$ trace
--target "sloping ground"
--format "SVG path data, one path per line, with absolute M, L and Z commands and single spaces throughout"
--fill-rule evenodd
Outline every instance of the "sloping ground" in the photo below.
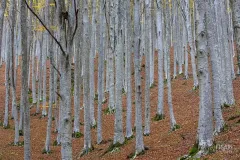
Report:
M 194 144 L 196 138 L 198 118 L 198 112 L 199 104 L 198 91 L 192 90 L 193 83 L 191 73 L 190 69 L 190 78 L 186 81 L 181 74 L 172 81 L 172 87 L 174 112 L 177 123 L 182 127 L 174 132 L 169 132 L 170 126 L 170 122 L 167 101 L 167 89 L 166 85 L 164 91 L 165 92 L 164 107 L 166 118 L 161 121 L 151 121 L 151 132 L 150 136 L 144 137 L 144 142 L 149 148 L 144 155 L 137 157 L 137 159 L 144 159 L 169 160 L 176 159 L 183 155 L 187 154 Z M 240 80 L 238 77 L 234 82 L 234 90 L 236 102 L 235 106 L 227 108 L 224 108 L 224 117 L 227 124 L 226 131 L 216 137 L 217 151 L 203 158 L 210 159 L 240 159 L 240 129 L 240 111 L 239 107 L 240 101 Z M 135 138 L 129 141 L 118 150 L 112 153 L 103 154 L 111 143 L 114 132 L 114 115 L 107 115 L 103 113 L 103 135 L 104 143 L 100 145 L 96 145 L 96 138 L 97 130 L 92 128 L 92 143 L 94 146 L 94 151 L 85 156 L 81 157 L 81 159 L 126 159 L 128 155 L 134 151 L 135 145 Z M 52 153 L 48 155 L 42 153 L 44 146 L 46 135 L 47 118 L 41 118 L 39 114 L 38 116 L 31 116 L 31 127 L 32 159 L 36 160 L 40 159 L 60 159 L 60 146 L 51 146 Z M 13 120 L 10 120 L 10 129 L 4 129 L 1 125 L 0 130 L 0 159 L 7 160 L 23 159 L 23 146 L 12 146 L 11 144 L 14 139 L 14 127 Z M 0 121 L 3 121 L 4 106 L 5 100 L 5 89 L 4 84 L 5 78 L 4 74 L 5 70 L 4 65 L 0 70 Z M 153 118 L 155 115 L 157 107 L 157 94 L 158 90 L 157 85 L 157 57 L 155 60 L 155 87 L 151 88 L 151 117 Z M 73 139 L 73 155 L 74 159 L 80 159 L 81 151 L 83 147 L 83 137 Z M 125 133 L 126 110 L 126 95 L 123 95 L 123 109 L 124 131 Z M 52 145 L 56 137 L 56 133 L 52 132 Z M 31 110 L 31 114 L 35 113 L 35 105 Z M 83 122 L 83 110 L 81 110 L 81 122 Z M 20 87 L 18 87 L 18 100 L 19 102 Z M 133 114 L 135 113 L 134 100 L 133 100 Z M 133 117 L 132 124 L 134 124 L 135 114 Z M 144 77 L 144 68 L 143 68 L 142 77 Z M 81 124 L 81 132 L 83 132 L 83 127 Z M 143 112 L 144 110 L 144 98 L 143 100 Z M 107 103 L 103 105 L 107 109 Z M 97 104 L 95 100 L 95 106 L 97 109 Z M 96 80 L 97 78 L 97 74 L 95 74 Z M 21 137 L 21 141 L 23 141 L 23 137 Z M 20 79 L 17 83 L 20 84 Z M 53 120 L 53 127 L 55 122 Z

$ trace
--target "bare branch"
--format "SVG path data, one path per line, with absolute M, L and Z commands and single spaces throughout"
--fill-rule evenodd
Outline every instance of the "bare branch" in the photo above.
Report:
M 62 46 L 58 40 L 56 38 L 46 26 L 40 18 L 33 10 L 28 4 L 26 0 L 25 1 L 25 5 L 26 3 L 27 7 L 30 11 L 39 21 L 42 25 L 47 31 L 54 40 L 58 45 L 59 46 L 61 50 L 63 55 L 65 56 L 66 54 Z
M 73 41 L 75 35 L 78 27 L 78 11 L 79 11 L 76 6 L 76 0 L 74 0 L 74 9 L 76 21 L 75 24 L 76 22 L 75 27 L 72 37 L 71 41 Z
M 62 96 L 56 91 L 55 93 L 58 95 L 58 98 L 59 96 L 62 101 Z
M 56 68 L 55 64 L 50 61 L 50 63 L 53 67 L 55 71 L 56 70 L 60 77 L 61 77 L 61 75 L 60 71 Z

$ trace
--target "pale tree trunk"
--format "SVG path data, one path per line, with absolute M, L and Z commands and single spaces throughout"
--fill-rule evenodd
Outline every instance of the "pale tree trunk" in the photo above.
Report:
M 177 75 L 177 63 L 178 59 L 177 54 L 178 56 L 177 51 L 178 51 L 177 46 L 177 28 L 181 27 L 177 24 L 177 8 L 176 1 L 172 1 L 172 22 L 174 25 L 172 26 L 172 30 L 173 46 L 170 47 L 173 47 L 174 55 L 174 67 L 173 78 L 175 79 Z
M 37 39 L 36 41 L 35 39 L 34 45 L 35 47 L 33 48 L 32 57 L 32 94 L 33 104 L 36 104 L 37 103 L 36 90 L 36 76 L 35 74 L 36 72 L 35 69 L 36 71 L 35 67 L 36 69 L 35 63 L 36 61 L 35 56 L 36 52 L 35 54 L 36 48 Z
M 103 81 L 104 83 L 102 76 L 103 78 L 104 66 L 104 38 L 105 40 L 104 34 L 105 30 L 104 25 L 104 21 L 105 7 L 105 0 L 101 0 L 100 3 L 100 19 L 99 17 L 100 26 L 99 30 L 100 34 L 100 47 L 98 61 L 98 114 L 97 137 L 97 143 L 99 144 L 101 143 L 103 138 L 102 135 L 102 111 L 103 93 L 104 95 L 103 88 Z
M 76 48 L 74 62 L 75 66 L 74 64 L 74 127 L 73 132 L 75 135 L 80 133 L 80 105 L 81 87 L 82 81 L 81 77 L 82 63 L 82 57 L 81 53 L 82 49 L 82 44 L 80 44 L 80 39 L 82 39 L 83 38 L 82 33 L 82 12 L 81 10 L 78 14 L 78 26 L 79 28 L 77 29 L 75 45 Z M 78 6 L 81 8 L 83 4 L 82 5 L 82 1 L 80 1 L 79 3 L 78 1 Z
M 114 11 L 114 4 L 117 2 L 113 1 L 109 1 L 110 13 L 110 19 L 109 34 L 110 32 L 109 39 L 109 53 L 108 58 L 109 63 L 108 67 L 109 71 L 109 102 L 108 107 L 110 112 L 112 112 L 115 108 L 115 103 L 114 80 L 114 55 L 116 47 L 115 44 L 115 31 L 114 31 L 116 23 L 115 21 L 116 17 L 116 13 Z
M 7 30 L 7 35 L 6 40 L 7 38 L 7 44 L 6 44 L 7 46 L 8 48 L 6 53 L 5 54 L 5 65 L 6 63 L 5 72 L 5 94 L 6 92 L 5 97 L 5 107 L 4 118 L 4 122 L 3 124 L 4 128 L 7 128 L 9 124 L 8 113 L 9 115 L 9 104 L 10 98 L 9 100 L 10 96 L 10 84 L 9 86 L 10 80 L 9 82 L 10 77 L 9 73 L 10 69 L 10 60 L 11 50 L 10 52 L 11 48 L 10 49 L 11 45 L 7 45 L 11 43 L 11 33 L 12 33 L 10 28 L 8 29 Z
M 167 49 L 166 47 L 167 61 L 167 79 L 168 95 L 168 104 L 169 108 L 170 120 L 171 130 L 175 130 L 177 126 L 173 111 L 172 96 L 171 82 L 171 78 L 170 73 L 171 75 L 170 68 L 170 6 L 169 2 L 166 2 L 166 22 L 167 20 L 166 25 L 166 41 Z
M 149 53 L 146 52 L 146 54 L 149 54 L 149 71 L 150 69 L 149 78 L 150 78 L 149 81 L 149 87 L 153 85 L 154 81 L 154 49 L 153 45 L 154 40 L 153 40 L 154 38 L 153 31 L 154 33 L 153 28 L 154 21 L 153 18 L 154 20 L 154 15 L 152 10 L 154 6 L 154 2 L 153 4 L 152 0 L 149 0 L 149 7 L 150 11 L 149 22 L 149 30 L 148 28 L 147 33 L 149 33 L 149 41 L 150 45 L 149 49 Z
M 38 76 L 39 74 L 38 78 L 39 76 L 38 81 L 38 92 L 37 97 L 38 95 L 37 101 L 37 105 L 36 114 L 39 114 L 40 112 L 40 105 L 42 98 L 42 66 L 41 68 L 42 64 L 42 55 L 41 42 L 37 42 L 40 44 L 36 47 L 36 52 L 39 52 L 39 60 L 38 67 L 39 69 Z
M 21 0 L 20 3 L 21 7 L 20 11 L 21 15 L 21 35 L 22 41 L 21 39 L 22 53 L 22 69 L 21 67 L 22 75 L 22 82 L 21 80 L 22 86 L 22 97 L 21 106 L 23 107 L 24 119 L 24 159 L 26 160 L 30 160 L 31 158 L 31 149 L 30 130 L 30 109 L 28 103 L 28 77 L 28 72 L 29 66 L 28 68 L 29 62 L 29 55 L 27 45 L 28 40 L 27 23 L 27 8 L 24 0 Z
M 76 1 L 71 1 L 69 0 L 68 2 L 70 6 L 67 11 L 66 8 L 65 3 L 62 1 L 58 0 L 57 3 L 57 11 L 56 16 L 58 19 L 58 24 L 60 28 L 60 39 L 62 46 L 61 47 L 62 52 L 59 57 L 60 71 L 61 74 L 60 79 L 60 130 L 61 150 L 62 159 L 66 160 L 68 159 L 72 159 L 72 136 L 71 103 L 71 63 L 73 50 L 74 30 L 76 24 L 75 19 L 75 12 L 76 14 L 75 8 L 77 8 L 76 4 L 74 2 Z M 68 14 L 62 14 L 66 12 L 68 12 Z
M 118 1 L 120 2 L 115 3 L 115 8 L 117 11 L 118 20 L 117 25 L 118 25 L 117 34 L 117 42 L 115 59 L 116 77 L 115 99 L 115 116 L 114 135 L 114 139 L 113 144 L 119 143 L 122 144 L 124 143 L 123 127 L 122 116 L 122 79 L 123 81 L 122 75 L 123 49 L 123 16 L 121 15 L 123 12 L 123 1 L 121 0 Z
M 221 97 L 221 105 L 227 104 L 226 103 L 226 76 L 225 69 L 226 71 L 225 64 L 224 48 L 223 41 L 224 37 L 223 36 L 222 26 L 221 17 L 221 1 L 215 1 L 215 9 L 216 17 L 217 29 L 217 33 L 218 43 L 220 44 L 218 52 L 219 52 L 220 56 L 221 68 L 220 73 L 221 71 L 220 77 L 221 77 L 220 81 Z
M 2 61 L 1 58 L 2 60 L 2 56 L 1 52 L 2 48 L 2 43 L 3 31 L 4 27 L 3 29 L 4 24 L 3 26 L 4 22 L 4 16 L 6 5 L 6 0 L 2 0 L 1 3 L 0 10 L 0 61 L 1 61 Z M 0 63 L 0 67 L 2 63 L 0 62 Z
M 230 53 L 229 52 L 228 38 L 227 33 L 227 29 L 228 27 L 226 22 L 228 22 L 227 17 L 227 10 L 226 5 L 224 0 L 221 0 L 220 6 L 221 8 L 222 28 L 223 37 L 227 37 L 222 39 L 223 41 L 224 51 L 223 49 L 224 54 L 225 68 L 225 74 L 224 74 L 226 82 L 226 102 L 224 102 L 228 105 L 233 105 L 235 102 L 233 92 L 232 78 L 231 73 L 232 75 L 231 68 L 231 58 L 232 58 Z
M 136 155 L 142 153 L 144 150 L 143 136 L 142 125 L 142 118 L 141 99 L 141 80 L 140 69 L 141 71 L 140 64 L 140 46 L 141 42 L 140 35 L 141 31 L 140 16 L 140 0 L 135 0 L 134 3 L 134 59 L 135 87 L 135 97 L 136 101 L 135 105 L 136 111 L 135 115 L 136 133 L 136 142 L 135 153 Z
M 150 78 L 151 70 L 150 66 L 152 62 L 151 57 L 152 59 L 152 54 L 151 50 L 152 46 L 151 41 L 150 39 L 152 38 L 151 33 L 151 12 L 151 4 L 150 0 L 146 0 L 145 3 L 145 11 L 146 9 L 145 19 L 146 23 L 145 24 L 145 61 L 145 120 L 144 135 L 149 135 L 150 133 Z
M 11 35 L 10 40 L 11 42 L 9 43 L 10 47 L 10 53 L 12 53 L 8 56 L 10 56 L 10 79 L 12 95 L 12 110 L 14 121 L 15 128 L 14 126 L 15 133 L 14 144 L 15 145 L 17 145 L 19 141 L 18 118 L 18 114 L 16 100 L 16 87 L 15 78 L 17 78 L 14 74 L 15 66 L 15 62 L 14 64 L 15 58 L 14 60 L 15 54 L 14 36 L 15 34 L 15 25 L 16 15 L 14 11 L 16 8 L 16 3 L 14 3 L 14 0 L 11 0 L 10 3 L 10 10 L 9 8 L 10 17 Z
M 132 82 L 131 78 L 132 68 L 132 54 L 131 45 L 132 40 L 131 35 L 132 37 L 132 32 L 131 17 L 129 16 L 130 14 L 130 1 L 126 1 L 125 3 L 126 7 L 125 17 L 127 18 L 125 23 L 127 23 L 126 32 L 125 44 L 126 50 L 125 57 L 126 55 L 126 63 L 127 73 L 126 77 L 127 93 L 127 109 L 126 126 L 126 138 L 128 138 L 132 137 L 133 134 L 132 129 L 132 88 L 131 84 Z
M 49 86 L 49 95 L 48 116 L 47 129 L 46 136 L 45 147 L 45 151 L 46 153 L 50 153 L 51 150 L 50 149 L 51 136 L 52 122 L 52 112 L 54 96 L 54 66 L 53 68 L 54 62 L 54 57 L 53 44 L 53 40 L 51 39 L 47 42 L 49 42 L 49 46 L 48 50 L 50 58 L 51 67 L 50 68 Z M 49 16 L 50 16 L 50 20 L 48 24 L 49 26 L 53 24 L 52 21 L 53 16 L 53 12 L 54 11 L 50 10 L 49 4 L 50 6 L 50 1 L 48 0 L 46 0 L 46 11 Z
M 233 29 L 233 24 L 232 11 L 232 7 L 230 7 L 230 0 L 227 0 L 227 7 L 228 13 L 227 11 L 228 21 L 228 40 L 229 48 L 231 57 L 230 61 L 231 59 L 231 76 L 233 81 L 236 78 L 234 66 L 234 58 L 235 56 L 234 51 L 235 53 L 234 48 L 234 43 L 233 38 L 234 34 Z
M 89 27 L 88 8 L 88 0 L 84 0 L 83 19 L 83 39 L 84 37 L 83 46 L 83 57 L 84 55 L 83 66 L 84 70 L 83 77 L 83 81 L 84 99 L 84 144 L 83 153 L 87 153 L 91 151 L 92 147 L 91 140 L 91 121 L 90 116 L 89 97 L 90 96 L 89 89 L 89 64 L 90 54 L 89 56 L 90 49 L 89 45 L 90 45 L 89 31 Z
M 186 22 L 187 30 L 188 42 L 190 49 L 191 63 L 192 67 L 192 71 L 194 82 L 194 88 L 198 87 L 198 81 L 196 71 L 196 69 L 195 56 L 193 42 L 192 30 L 191 23 L 191 17 L 189 4 L 189 0 L 185 0 L 185 6 L 186 4 L 185 8 Z
M 58 137 L 59 137 L 59 130 L 58 132 L 59 126 L 59 120 L 58 118 L 59 114 L 58 114 L 60 109 L 58 108 L 60 108 L 59 105 L 59 99 L 57 94 L 58 90 L 58 77 L 59 75 L 57 71 L 54 71 L 54 97 L 55 95 L 54 102 L 54 107 L 53 105 L 54 110 L 55 126 L 55 132 L 57 132 L 58 134 L 57 138 Z M 58 68 L 60 67 L 58 67 L 59 65 L 58 66 L 59 59 L 58 61 L 59 57 L 58 59 L 59 55 L 59 48 L 57 44 L 55 43 L 54 42 L 55 55 L 55 59 L 54 57 L 56 64 L 55 62 L 55 67 Z M 58 33 L 54 34 L 56 35 L 58 35 Z M 55 36 L 57 37 L 59 36 Z
M 233 20 L 234 36 L 236 44 L 237 57 L 238 63 L 238 74 L 240 74 L 240 1 L 236 0 L 231 0 L 233 13 Z
M 215 122 L 216 120 L 215 127 L 215 134 L 220 133 L 224 126 L 224 122 L 222 114 L 221 105 L 220 85 L 220 54 L 218 53 L 219 45 L 216 35 L 217 31 L 216 20 L 216 15 L 214 7 L 215 4 L 216 3 L 211 0 L 209 0 L 208 3 L 208 8 L 206 13 L 207 21 L 207 32 L 208 44 L 210 52 L 211 62 L 212 72 L 213 92 L 213 98 L 214 112 Z
M 178 70 L 179 68 L 178 74 L 182 74 L 183 72 L 183 68 L 182 68 L 184 60 L 183 59 L 183 54 L 181 46 L 182 46 L 182 40 L 181 42 L 182 33 L 182 29 L 183 27 L 181 21 L 181 15 L 182 17 L 181 12 L 179 7 L 176 3 L 177 12 L 176 10 L 177 14 L 177 26 L 180 26 L 176 28 L 178 29 L 176 29 L 177 35 L 176 34 L 177 38 L 176 40 L 177 42 L 177 48 L 178 64 L 178 68 L 179 66 Z
M 47 75 L 47 65 L 46 67 L 47 61 L 47 57 L 49 45 L 48 42 L 49 42 L 48 38 L 48 34 L 46 30 L 43 33 L 43 40 L 42 57 L 43 55 L 42 62 L 42 68 L 43 74 L 42 72 L 43 79 L 42 84 L 43 82 L 43 97 L 42 112 L 42 116 L 47 116 L 47 112 L 46 108 L 47 102 L 47 79 L 46 81 Z M 43 12 L 45 19 L 44 17 L 47 27 L 49 24 L 49 19 L 48 6 L 46 6 L 44 10 L 44 14 Z
M 47 131 L 45 146 L 45 152 L 48 153 L 50 152 L 51 133 L 52 125 L 52 110 L 53 106 L 54 92 L 54 69 L 52 65 L 50 68 L 50 78 L 49 83 L 50 81 L 49 86 L 50 86 L 49 93 L 49 97 L 48 114 Z M 52 40 L 49 40 L 50 44 L 49 43 L 50 48 L 49 46 L 49 52 L 51 64 L 55 63 L 53 62 L 54 60 L 54 56 L 52 46 L 53 48 Z M 49 4 L 48 2 L 47 4 Z
M 157 17 L 157 35 L 158 47 L 157 45 L 158 53 L 158 103 L 157 116 L 162 117 L 161 120 L 164 116 L 163 104 L 164 94 L 164 85 L 163 68 L 163 53 L 164 55 L 163 48 L 163 28 L 162 9 L 162 0 L 157 0 L 157 14 L 156 19 Z
M 198 75 L 200 84 L 199 87 L 200 104 L 199 109 L 198 135 L 197 140 L 198 146 L 200 150 L 199 154 L 201 154 L 206 151 L 206 149 L 213 145 L 213 132 L 212 111 L 212 92 L 211 87 L 209 69 L 208 56 L 207 41 L 208 43 L 207 36 L 207 30 L 205 22 L 206 22 L 206 9 L 207 5 L 206 1 L 198 0 L 196 2 L 196 12 L 197 16 L 196 21 L 196 38 L 198 67 Z
M 140 62 L 142 62 L 142 58 L 145 54 L 145 29 L 146 31 L 145 26 L 146 26 L 145 23 L 146 23 L 145 20 L 146 22 L 145 17 L 146 12 L 145 5 L 145 1 L 143 0 L 140 2 L 140 8 L 141 6 L 140 11 L 143 13 L 140 15 L 141 19 L 141 38 L 142 42 L 141 40 L 140 53 Z
M 90 75 L 89 79 L 90 83 L 90 103 L 90 111 L 91 125 L 93 128 L 96 124 L 94 113 L 94 104 L 95 88 L 94 71 L 94 59 L 96 51 L 96 18 L 96 0 L 92 0 L 92 21 L 91 25 L 92 29 L 91 36 L 91 42 L 90 59 L 89 63 Z

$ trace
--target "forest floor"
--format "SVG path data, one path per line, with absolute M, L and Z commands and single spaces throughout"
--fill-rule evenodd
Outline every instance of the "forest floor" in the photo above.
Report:
M 167 86 L 164 87 L 164 107 L 165 119 L 158 121 L 151 120 L 151 135 L 144 137 L 144 144 L 149 148 L 144 155 L 137 157 L 137 159 L 148 160 L 156 159 L 157 160 L 174 160 L 188 153 L 195 143 L 198 123 L 199 98 L 198 94 L 198 90 L 192 90 L 193 84 L 191 69 L 189 69 L 189 80 L 184 79 L 183 75 L 178 75 L 177 78 L 172 80 L 172 95 L 175 119 L 180 126 L 180 129 L 170 133 L 170 122 L 167 101 Z M 236 104 L 233 106 L 224 108 L 223 111 L 225 121 L 227 125 L 224 132 L 215 137 L 216 148 L 216 152 L 206 156 L 202 159 L 227 159 L 236 160 L 240 159 L 240 79 L 238 76 L 237 79 L 233 81 Z M 96 144 L 97 129 L 92 129 L 92 143 L 94 147 L 93 151 L 87 155 L 80 157 L 81 152 L 83 148 L 83 137 L 77 138 L 73 138 L 73 159 L 119 159 L 127 159 L 127 156 L 134 152 L 135 144 L 135 138 L 131 139 L 123 146 L 111 153 L 103 154 L 111 143 L 114 135 L 114 115 L 107 115 L 102 112 L 103 120 L 103 135 L 104 143 L 99 145 Z M 61 158 L 61 146 L 53 146 L 53 143 L 56 139 L 57 135 L 52 128 L 51 147 L 52 153 L 47 155 L 41 153 L 44 147 L 46 135 L 47 117 L 43 118 L 40 115 L 34 116 L 36 108 L 34 105 L 31 110 L 31 151 L 33 160 L 49 159 L 56 160 Z M 23 146 L 15 146 L 11 145 L 14 139 L 14 125 L 13 120 L 10 120 L 10 129 L 4 129 L 1 125 L 0 130 L 0 160 L 14 160 L 23 159 Z M 151 119 L 155 116 L 157 108 L 157 101 L 158 90 L 157 83 L 157 54 L 155 57 L 155 85 L 150 89 L 151 109 Z M 4 84 L 5 78 L 5 66 L 3 65 L 0 69 L 0 122 L 3 122 L 3 118 L 5 99 L 5 88 Z M 126 95 L 123 93 L 123 112 L 124 134 L 126 129 Z M 19 103 L 20 97 L 20 68 L 18 71 L 18 83 L 17 94 Z M 134 125 L 135 114 L 134 99 L 134 91 L 133 94 L 133 113 L 132 124 Z M 144 65 L 142 65 L 142 76 L 143 90 L 144 88 Z M 142 92 L 143 110 L 143 116 L 144 114 L 144 92 Z M 81 110 L 80 122 L 83 122 L 83 110 Z M 107 103 L 104 104 L 103 109 L 107 108 Z M 81 125 L 80 131 L 83 132 L 83 126 Z M 95 101 L 95 106 L 97 109 L 97 101 Z M 22 142 L 24 137 L 19 137 Z M 97 73 L 94 74 L 97 80 Z M 170 69 L 173 70 L 173 64 Z M 190 63 L 188 68 L 191 68 Z M 144 124 L 144 117 L 143 119 L 143 126 Z

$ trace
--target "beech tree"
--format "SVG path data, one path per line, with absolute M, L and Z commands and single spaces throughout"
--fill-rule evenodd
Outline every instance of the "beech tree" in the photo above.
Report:
M 184 70 L 184 84 L 193 79 L 194 90 L 200 97 L 197 135 L 196 139 L 197 153 L 188 158 L 198 158 L 208 153 L 210 147 L 214 146 L 214 136 L 223 131 L 225 124 L 223 113 L 223 106 L 230 106 L 235 103 L 233 82 L 235 78 L 234 39 L 237 45 L 237 60 L 240 61 L 239 26 L 240 12 L 240 3 L 235 0 L 155 0 L 114 0 L 110 1 L 104 0 L 83 0 L 79 1 L 73 0 L 62 1 L 42 0 L 35 1 L 31 0 L 8 1 L 2 0 L 0 7 L 0 56 L 5 72 L 5 87 L 3 127 L 9 129 L 9 122 L 14 123 L 14 145 L 21 145 L 19 136 L 24 135 L 24 159 L 28 160 L 36 156 L 31 153 L 31 145 L 34 141 L 31 137 L 30 119 L 30 112 L 35 116 L 39 115 L 46 124 L 45 143 L 42 147 L 45 154 L 51 153 L 52 131 L 56 131 L 56 144 L 61 145 L 61 158 L 65 160 L 74 159 L 93 151 L 95 144 L 101 145 L 107 141 L 104 132 L 113 132 L 112 143 L 104 154 L 114 147 L 111 153 L 115 152 L 132 139 L 135 132 L 135 145 L 133 158 L 143 153 L 150 148 L 144 146 L 144 135 L 148 136 L 154 132 L 150 130 L 152 120 L 161 120 L 165 118 L 164 101 L 168 103 L 170 126 L 170 130 L 174 131 L 180 127 L 176 121 L 173 108 L 176 104 L 173 84 L 180 81 L 176 79 Z M 81 109 L 83 109 L 84 118 L 83 125 L 83 148 L 81 154 L 73 152 L 72 138 L 81 138 L 80 118 Z M 105 110 L 111 114 L 114 121 L 114 128 L 105 130 Z M 157 71 L 158 76 L 156 84 L 154 79 L 155 49 L 157 53 L 158 64 Z M 188 73 L 188 61 L 191 57 L 191 70 L 193 77 Z M 153 104 L 151 93 L 157 93 L 157 102 Z M 21 84 L 17 82 L 18 76 L 18 68 L 21 68 Z M 132 126 L 133 115 L 135 115 L 135 130 Z M 152 110 L 156 111 L 156 116 L 152 117 Z M 18 87 L 22 96 L 18 97 Z M 95 67 L 94 61 L 98 61 L 97 67 Z M 16 108 L 20 102 L 20 111 Z M 95 110 L 95 101 L 97 105 L 97 110 Z M 164 98 L 165 88 L 167 93 Z M 165 123 L 162 121 L 155 124 Z M 12 122 L 9 117 L 13 118 Z
M 0 12 L 0 67 L 2 64 L 2 53 L 1 55 L 2 47 L 2 41 L 3 33 L 4 15 L 6 7 L 6 0 L 2 0 L 4 1 L 1 1 Z
M 140 63 L 140 53 L 139 55 L 140 49 L 141 39 L 140 35 L 141 31 L 140 22 L 140 0 L 135 0 L 134 3 L 134 70 L 135 76 L 134 74 L 135 80 L 135 98 L 136 104 L 135 102 L 136 114 L 135 120 L 136 128 L 136 140 L 135 155 L 139 154 L 144 151 L 143 135 L 142 126 L 142 118 L 141 99 L 141 86 Z
M 198 138 L 197 142 L 200 150 L 200 155 L 201 153 L 206 151 L 206 149 L 213 145 L 213 132 L 212 111 L 212 97 L 211 93 L 212 93 L 210 82 L 210 78 L 209 67 L 208 58 L 207 43 L 208 45 L 207 34 L 206 21 L 207 1 L 196 0 L 196 11 L 197 15 L 196 24 L 196 30 L 197 38 L 196 36 L 197 44 L 196 42 L 197 48 L 198 70 L 199 82 L 200 82 L 199 86 L 200 106 L 199 114 L 198 131 Z

